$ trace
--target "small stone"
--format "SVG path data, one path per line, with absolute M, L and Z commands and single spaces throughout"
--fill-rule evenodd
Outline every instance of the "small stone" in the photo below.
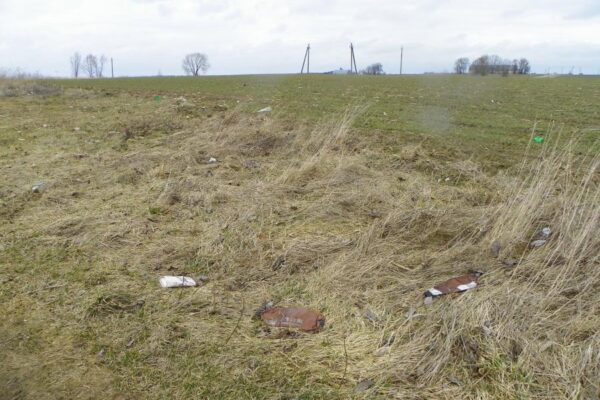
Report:
M 491 322 L 489 321 L 485 321 L 483 325 L 481 326 L 482 332 L 483 332 L 485 336 L 491 336 L 493 333 L 493 331 L 491 327 Z
M 198 277 L 198 281 L 203 282 L 201 283 L 205 283 L 209 281 L 211 279 L 206 275 L 201 275 Z
M 374 384 L 374 381 L 370 379 L 364 379 L 357 384 L 355 388 L 355 392 L 362 392 L 366 391 L 371 388 Z
M 432 304 L 433 300 L 434 299 L 430 296 L 426 296 L 428 297 L 425 297 L 423 303 L 427 306 Z
M 502 263 L 505 267 L 510 268 L 511 268 L 519 264 L 519 260 L 511 258 L 510 259 L 506 259 L 502 261 Z
M 531 241 L 530 247 L 533 248 L 538 248 L 544 246 L 547 242 L 547 240 L 541 239 L 540 240 L 536 240 L 532 242 Z
M 375 350 L 373 353 L 374 356 L 378 357 L 382 357 L 390 353 L 391 348 L 389 346 L 385 346 Z
M 131 339 L 126 345 L 127 349 L 128 348 L 132 347 L 135 341 L 135 339 Z
M 363 315 L 367 320 L 373 324 L 376 324 L 379 320 L 378 316 L 375 313 L 369 309 L 367 309 L 364 313 Z
M 501 247 L 501 245 L 499 241 L 498 240 L 494 240 L 491 244 L 490 250 L 491 250 L 492 255 L 494 258 L 498 258 L 500 253 Z

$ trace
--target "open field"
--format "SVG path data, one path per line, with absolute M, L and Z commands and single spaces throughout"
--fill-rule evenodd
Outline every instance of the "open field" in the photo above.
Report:
M 327 399 L 366 398 L 431 399 L 600 399 L 600 142 L 600 79 L 585 77 L 466 77 L 452 76 L 357 77 L 313 75 L 34 81 L 0 81 L 0 364 L 0 399 L 87 398 Z M 299 305 L 319 310 L 327 319 L 324 331 L 315 334 L 270 330 L 252 318 L 255 309 L 270 298 L 278 305 Z M 484 272 L 479 288 L 423 305 L 423 292 L 434 284 L 476 269 Z M 209 276 L 209 282 L 197 288 L 161 289 L 157 281 L 161 275 Z M 548 226 L 554 231 L 546 245 L 533 250 L 528 245 L 541 228 Z M 358 382 L 372 381 L 366 391 L 356 390 Z M 45 183 L 41 194 L 30 191 L 37 182 Z M 499 257 L 494 257 L 489 246 L 500 243 Z M 543 145 L 531 141 L 534 134 L 545 137 Z M 270 105 L 272 113 L 255 113 Z

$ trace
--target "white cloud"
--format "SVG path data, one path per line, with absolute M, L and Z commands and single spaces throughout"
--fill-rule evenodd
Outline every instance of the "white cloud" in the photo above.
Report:
M 514 0 L 496 1 L 452 0 L 442 2 L 430 0 L 401 3 L 391 0 L 370 3 L 365 1 L 267 0 L 200 0 L 105 0 L 101 2 L 85 0 L 0 0 L 0 67 L 20 68 L 52 75 L 68 75 L 68 58 L 73 51 L 101 53 L 114 57 L 116 73 L 123 75 L 180 74 L 180 61 L 187 52 L 202 51 L 209 55 L 212 74 L 298 72 L 307 42 L 311 43 L 311 69 L 317 72 L 349 65 L 349 42 L 354 41 L 359 68 L 373 62 L 382 62 L 388 72 L 398 71 L 400 45 L 405 45 L 405 72 L 443 71 L 450 69 L 455 58 L 463 55 L 473 58 L 483 53 L 496 53 L 506 58 L 529 57 L 536 72 L 575 66 L 596 74 L 600 67 L 596 54 L 600 48 L 600 9 L 595 0 L 530 0 L 526 2 Z

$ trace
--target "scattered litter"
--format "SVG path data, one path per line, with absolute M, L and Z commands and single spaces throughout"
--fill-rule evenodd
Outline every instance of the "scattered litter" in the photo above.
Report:
M 161 96 L 159 95 L 157 95 L 153 97 L 154 101 L 159 102 L 161 101 Z
M 43 128 L 47 128 L 48 126 L 48 124 L 43 124 L 42 126 Z
M 33 185 L 32 189 L 32 193 L 41 193 L 45 188 L 45 184 L 42 182 L 40 182 Z
M 262 305 L 258 307 L 255 312 L 254 315 L 255 318 L 260 318 L 265 311 L 273 307 L 274 305 L 272 299 L 261 304 Z
M 127 348 L 131 348 L 133 345 L 135 341 L 135 339 L 131 338 L 133 339 L 130 339 L 128 343 L 126 345 Z
M 208 161 L 208 164 L 213 164 L 217 163 L 217 159 L 213 157 L 210 157 Z
M 268 106 L 268 107 L 263 108 L 257 111 L 259 113 L 267 113 L 272 112 L 272 107 Z
M 161 287 L 165 288 L 186 287 L 191 287 L 196 286 L 196 282 L 191 278 L 183 276 L 164 276 L 159 279 Z
M 494 240 L 491 244 L 490 250 L 491 250 L 492 255 L 494 258 L 498 258 L 500 253 L 501 247 L 501 245 L 499 241 L 498 240 Z
M 531 248 L 538 248 L 544 246 L 547 242 L 547 240 L 541 239 L 539 240 L 534 240 L 530 245 Z
M 533 138 L 534 142 L 539 143 L 543 143 L 545 139 L 544 137 L 540 136 L 536 136 Z
M 273 271 L 277 271 L 283 267 L 285 266 L 286 261 L 285 256 L 281 255 L 273 262 L 272 267 L 271 267 Z
M 447 182 L 449 182 L 451 180 L 450 177 L 446 177 L 444 181 Z
M 73 129 L 75 132 L 79 132 L 81 130 L 80 127 L 76 127 Z
M 479 271 L 475 271 L 475 272 L 462 276 L 450 279 L 437 285 L 432 288 L 428 289 L 424 294 L 425 297 L 437 297 L 446 294 L 450 293 L 463 292 L 476 287 L 478 279 L 483 273 Z
M 370 379 L 364 379 L 357 384 L 355 388 L 355 392 L 362 392 L 366 391 L 371 388 L 374 384 L 374 381 Z
M 268 325 L 273 327 L 294 328 L 307 332 L 317 332 L 323 328 L 325 324 L 325 319 L 323 315 L 315 311 L 299 307 L 291 307 L 287 308 L 279 307 L 265 307 L 265 309 L 260 315 L 261 319 Z

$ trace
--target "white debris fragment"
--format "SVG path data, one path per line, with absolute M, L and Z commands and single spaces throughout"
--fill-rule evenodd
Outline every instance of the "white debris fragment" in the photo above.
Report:
M 531 241 L 530 247 L 533 248 L 538 248 L 544 246 L 547 242 L 547 240 L 539 239 L 541 240 L 536 240 L 532 242 Z
M 161 287 L 165 288 L 186 287 L 191 287 L 196 286 L 196 282 L 192 278 L 183 276 L 162 276 L 159 280 Z
M 39 182 L 32 186 L 32 193 L 40 193 L 44 190 L 45 186 L 46 185 L 42 182 Z
M 551 228 L 547 227 L 546 227 L 542 229 L 541 234 L 543 237 L 548 238 L 552 233 L 552 232 Z
M 213 157 L 210 157 L 208 161 L 209 164 L 213 164 L 217 163 L 217 159 Z
M 267 113 L 272 112 L 272 107 L 268 106 L 268 107 L 263 108 L 257 111 L 259 113 Z

